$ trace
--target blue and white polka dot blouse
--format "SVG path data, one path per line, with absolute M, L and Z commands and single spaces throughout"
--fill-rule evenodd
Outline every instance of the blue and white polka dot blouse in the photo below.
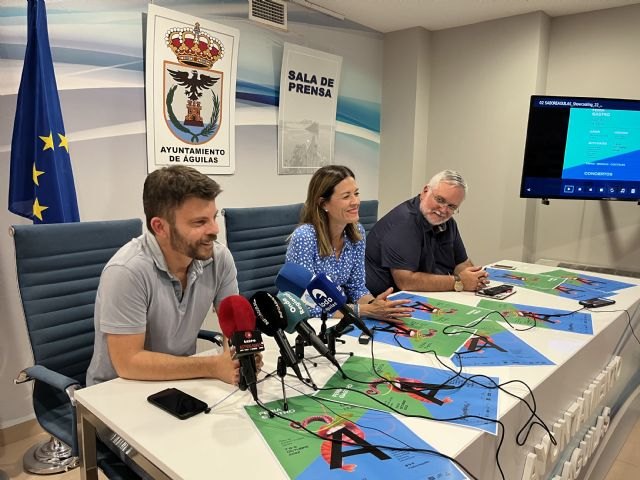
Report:
M 344 246 L 338 259 L 335 254 L 325 257 L 320 257 L 315 228 L 310 224 L 304 224 L 296 228 L 291 237 L 286 254 L 286 261 L 303 266 L 315 274 L 322 272 L 331 278 L 334 283 L 342 288 L 347 297 L 349 302 L 357 302 L 362 296 L 370 294 L 365 285 L 365 258 L 365 234 L 363 226 L 358 224 L 358 229 L 362 237 L 360 241 L 352 243 L 344 233 Z M 311 315 L 318 318 L 321 312 L 320 308 L 311 308 Z

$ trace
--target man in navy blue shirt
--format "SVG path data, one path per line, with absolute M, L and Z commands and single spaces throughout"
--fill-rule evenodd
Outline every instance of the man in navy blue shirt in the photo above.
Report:
M 366 285 L 373 295 L 377 295 L 392 286 L 396 290 L 423 291 L 474 291 L 488 284 L 487 273 L 479 267 L 474 266 L 468 257 L 453 215 L 457 212 L 466 195 L 467 185 L 459 173 L 451 170 L 445 170 L 435 175 L 423 189 L 419 195 L 400 204 L 379 220 L 367 236 L 365 260 L 366 266 Z

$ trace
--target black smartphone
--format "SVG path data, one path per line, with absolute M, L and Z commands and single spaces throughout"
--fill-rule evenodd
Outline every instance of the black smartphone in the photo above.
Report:
M 496 285 L 498 286 L 486 287 L 478 290 L 476 293 L 479 296 L 487 297 L 501 300 L 509 296 L 515 292 L 514 287 L 510 285 Z
M 592 298 L 588 299 L 579 301 L 579 304 L 584 306 L 587 308 L 596 308 L 610 305 L 615 304 L 615 300 L 610 299 L 606 298 Z
M 178 389 L 174 388 L 169 388 L 151 395 L 146 399 L 151 403 L 156 406 L 180 419 L 186 419 L 207 410 L 208 406 L 205 402 Z

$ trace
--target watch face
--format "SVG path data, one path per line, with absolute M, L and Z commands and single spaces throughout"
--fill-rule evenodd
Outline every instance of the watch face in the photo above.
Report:
M 454 289 L 456 292 L 460 292 L 463 291 L 464 287 L 462 281 L 458 280 L 456 280 L 454 284 Z

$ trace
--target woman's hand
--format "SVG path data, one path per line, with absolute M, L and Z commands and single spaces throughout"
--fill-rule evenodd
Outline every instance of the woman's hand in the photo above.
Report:
M 414 309 L 402 305 L 410 303 L 410 299 L 392 300 L 386 298 L 394 291 L 391 287 L 376 297 L 369 303 L 359 304 L 359 310 L 360 316 L 368 317 L 385 321 L 395 321 L 401 318 L 410 317 Z M 372 298 L 371 296 L 364 296 L 361 300 L 366 302 Z

